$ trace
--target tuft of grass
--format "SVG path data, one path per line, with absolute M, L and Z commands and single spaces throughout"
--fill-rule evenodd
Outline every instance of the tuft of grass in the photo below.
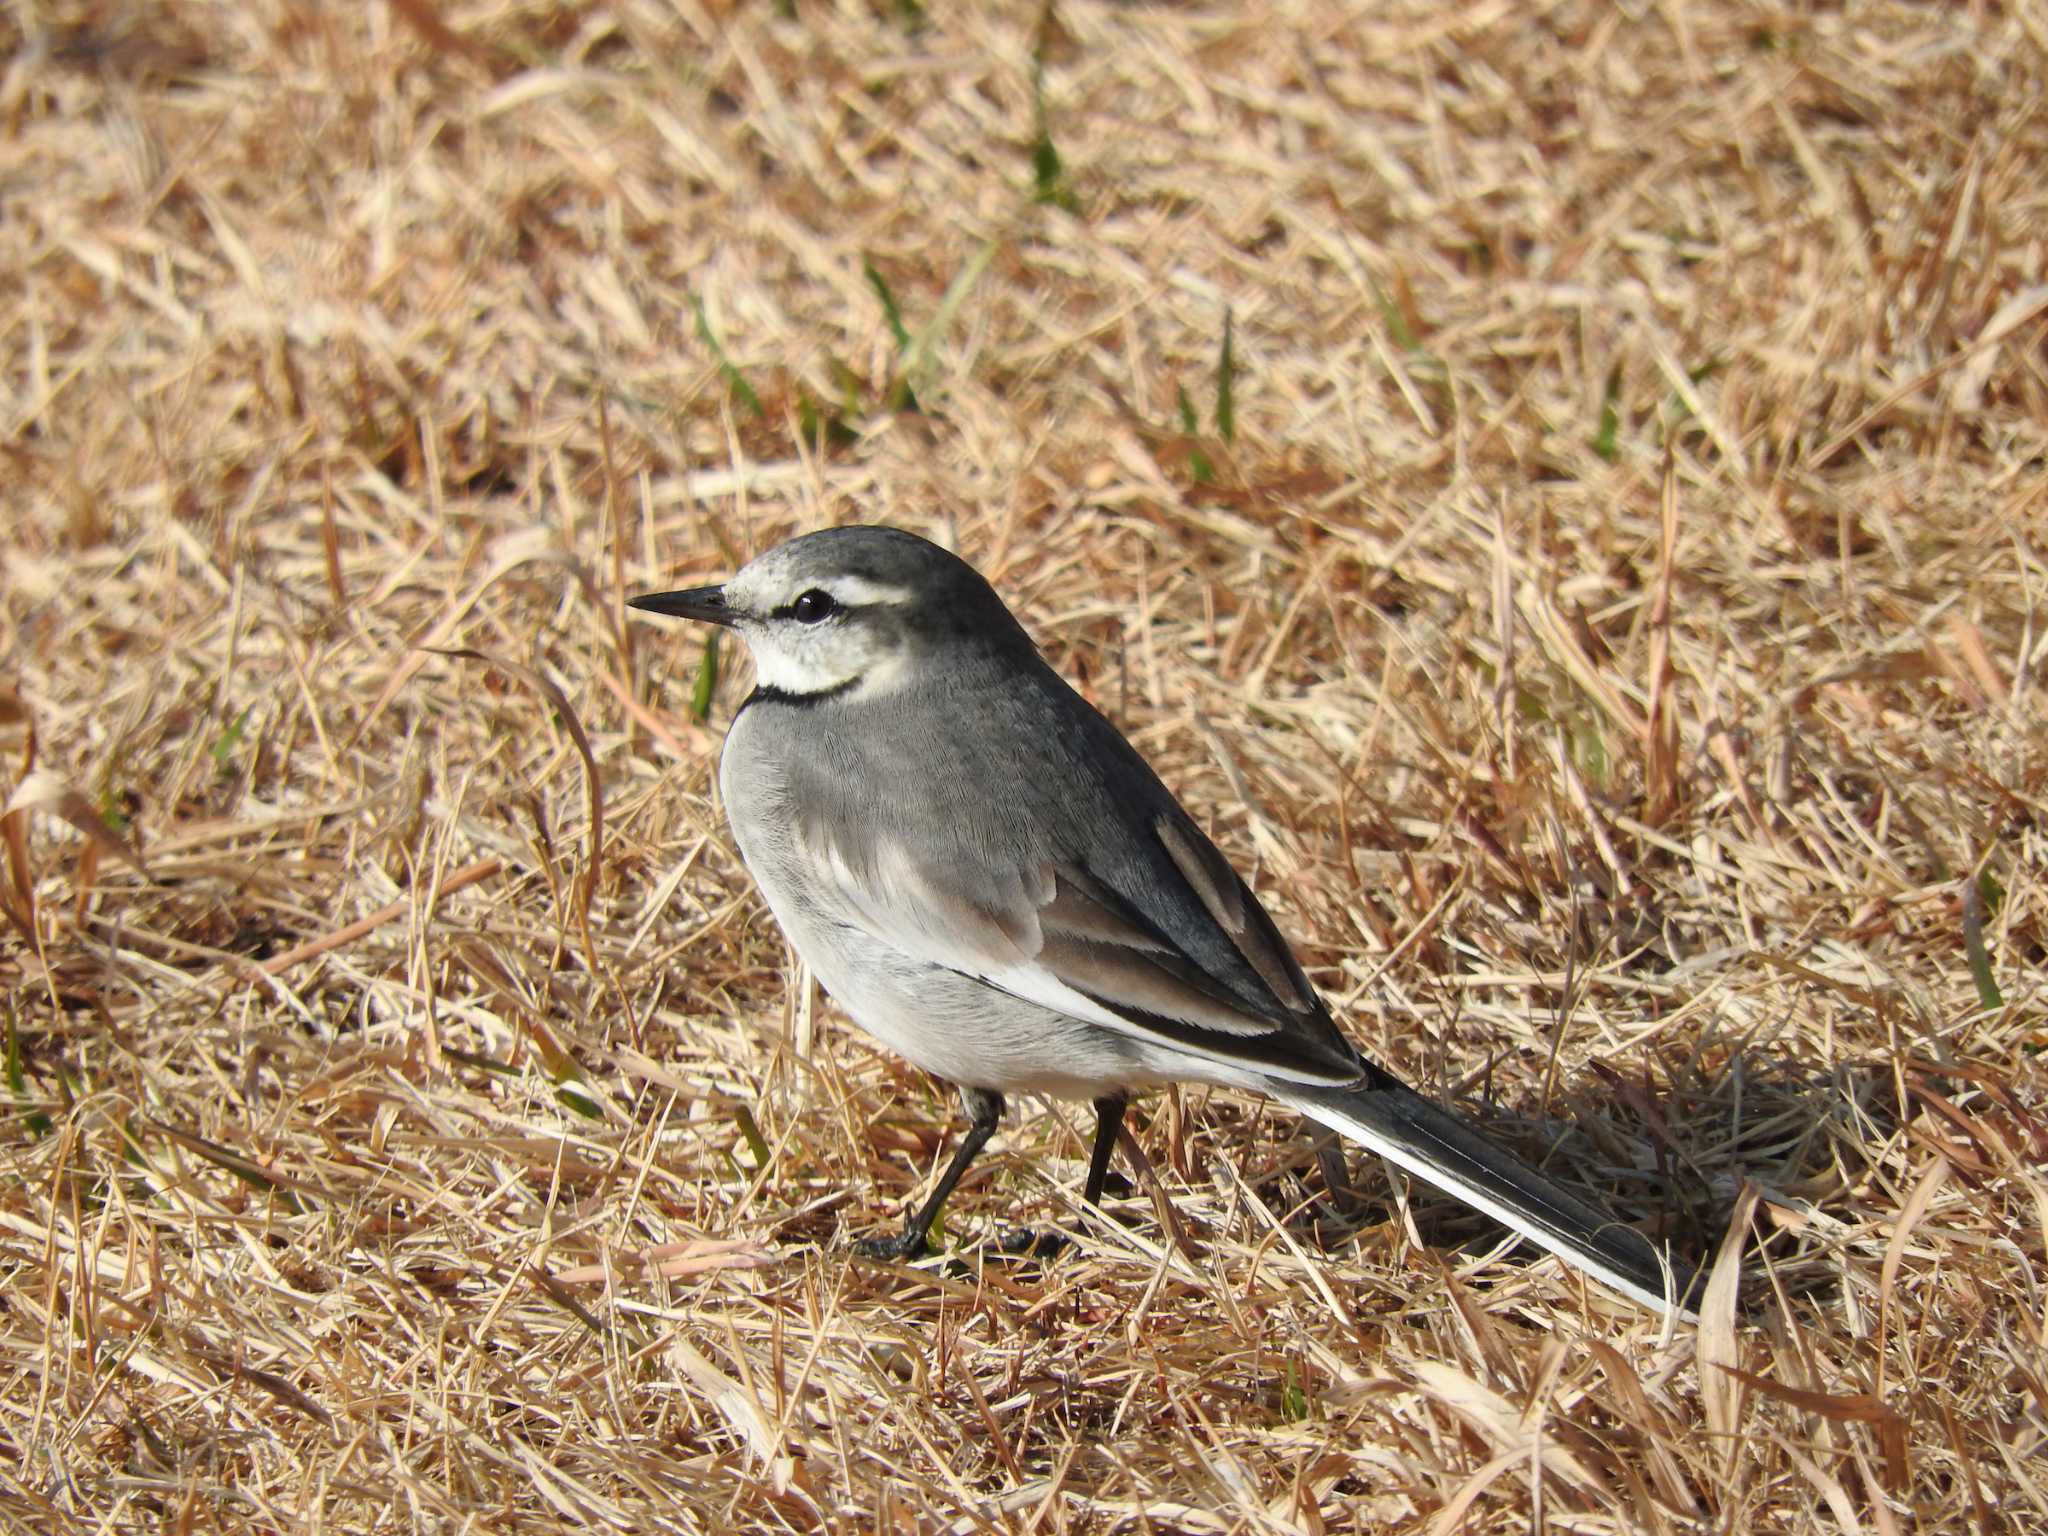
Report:
M 1295 1361 L 1291 1357 L 1286 1361 L 1279 1395 L 1281 1421 L 1288 1424 L 1299 1424 L 1310 1418 L 1310 1404 Z
M 798 425 L 805 439 L 821 450 L 849 449 L 861 440 L 854 423 L 865 420 L 873 411 L 922 413 L 918 381 L 930 382 L 935 349 L 997 248 L 992 242 L 976 253 L 950 284 L 929 324 L 913 334 L 890 284 L 866 252 L 860 257 L 863 276 L 882 306 L 884 317 L 897 353 L 878 386 L 872 387 L 844 363 L 833 358 L 831 367 L 840 395 L 834 407 L 824 408 L 806 392 L 798 392 Z
M 248 720 L 254 708 L 253 703 L 243 707 L 222 731 L 211 746 L 210 753 L 217 775 L 227 777 L 237 772 L 235 759 L 244 737 Z

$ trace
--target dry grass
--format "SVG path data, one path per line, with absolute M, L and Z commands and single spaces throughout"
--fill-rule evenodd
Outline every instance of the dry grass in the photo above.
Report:
M 0 742 L 7 754 L 0 1172 L 0 1528 L 468 1529 L 1942 1531 L 2048 1528 L 2043 1022 L 2048 333 L 2048 11 L 2038 2 L 1775 8 L 1728 1 L 1187 10 L 824 4 L 20 0 L 0 23 L 0 381 L 7 424 Z M 1736 1204 L 1751 1306 L 1675 1338 L 1421 1192 L 1330 1232 L 1297 1128 L 1227 1094 L 1151 1100 L 1138 1129 L 1186 1229 L 1174 1250 L 1143 1188 L 1088 1225 L 1072 1111 L 1014 1119 L 949 1216 L 955 1264 L 900 1271 L 848 1262 L 843 1238 L 893 1224 L 958 1126 L 952 1102 L 799 991 L 710 795 L 718 731 L 746 684 L 729 666 L 705 725 L 688 719 L 702 638 L 623 619 L 622 594 L 707 578 L 793 530 L 857 518 L 931 530 L 980 563 L 1247 867 L 1363 1044 L 1708 1257 Z M 1086 1234 L 1059 1263 L 1005 1268 L 987 1239 L 1012 1216 Z M 1225 313 L 1232 315 L 1229 431 L 1216 418 Z

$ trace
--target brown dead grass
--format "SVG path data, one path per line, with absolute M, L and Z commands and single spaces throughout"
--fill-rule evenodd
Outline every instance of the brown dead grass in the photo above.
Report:
M 0 727 L 9 767 L 0 984 L 18 1063 L 0 1093 L 0 1528 L 1115 1530 L 1983 1531 L 2048 1527 L 2043 1014 L 2048 335 L 2048 15 L 2039 4 L 1859 4 L 1849 15 L 1732 3 L 1217 8 L 821 5 L 27 1 L 0 20 L 0 386 L 6 421 Z M 953 1267 L 851 1264 L 843 1238 L 893 1222 L 957 1127 L 948 1094 L 872 1048 L 794 978 L 710 798 L 718 731 L 746 684 L 722 677 L 708 725 L 687 718 L 701 637 L 624 621 L 622 594 L 706 578 L 792 531 L 848 519 L 930 530 L 980 563 L 1248 868 L 1363 1044 L 1708 1257 L 1732 1211 L 1752 1303 L 1675 1337 L 1548 1264 L 1491 1258 L 1485 1230 L 1421 1190 L 1344 1235 L 1316 1221 L 1307 1144 L 1279 1116 L 1221 1094 L 1151 1101 L 1138 1131 L 1186 1231 L 1176 1251 L 1139 1187 L 1108 1224 L 1081 1221 L 1076 1117 L 1026 1108 L 952 1208 Z M 986 1240 L 1013 1217 L 1087 1234 L 1058 1264 L 1006 1269 Z M 1034 197 L 1034 50 L 1058 175 Z M 1224 313 L 1234 316 L 1233 435 L 1213 420 Z M 846 411 L 850 443 L 803 431 L 804 398 Z M 916 341 L 899 350 L 862 256 L 887 282 Z M 693 302 L 762 406 L 752 411 L 701 338 Z

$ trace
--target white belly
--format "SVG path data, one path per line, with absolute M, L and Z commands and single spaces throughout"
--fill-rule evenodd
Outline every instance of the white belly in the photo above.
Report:
M 752 741 L 755 711 L 747 710 L 733 724 L 720 759 L 720 787 L 736 843 L 781 927 L 828 991 L 865 1031 L 919 1068 L 961 1086 L 1087 1100 L 1117 1089 L 1155 1083 L 1180 1074 L 1147 1069 L 1146 1058 L 1157 1052 L 1124 1035 L 1017 998 L 970 976 L 914 958 L 858 926 L 825 893 L 796 836 L 796 817 L 772 758 Z

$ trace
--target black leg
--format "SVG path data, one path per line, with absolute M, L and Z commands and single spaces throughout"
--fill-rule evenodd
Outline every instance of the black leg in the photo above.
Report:
M 959 1180 L 996 1130 L 1005 1104 L 1000 1094 L 988 1090 L 969 1088 L 961 1090 L 970 1119 L 969 1127 L 953 1159 L 930 1197 L 907 1221 L 903 1232 L 896 1238 L 862 1240 L 854 1246 L 867 1257 L 889 1260 L 904 1260 L 918 1257 L 926 1251 L 930 1229 Z
M 1089 1205 L 1099 1208 L 1112 1154 L 1127 1106 L 1127 1095 L 1115 1093 L 1094 1100 L 1097 1122 L 1084 1198 Z M 1044 1259 L 1052 1259 L 1066 1247 L 1068 1239 L 1056 1232 L 1035 1232 L 1029 1229 L 1020 1229 L 1005 1235 L 1002 1246 L 1011 1256 Z
M 1118 1093 L 1105 1096 L 1093 1102 L 1098 1117 L 1084 1197 L 1088 1204 L 1099 1207 L 1113 1149 L 1124 1118 L 1128 1101 L 1124 1094 Z

